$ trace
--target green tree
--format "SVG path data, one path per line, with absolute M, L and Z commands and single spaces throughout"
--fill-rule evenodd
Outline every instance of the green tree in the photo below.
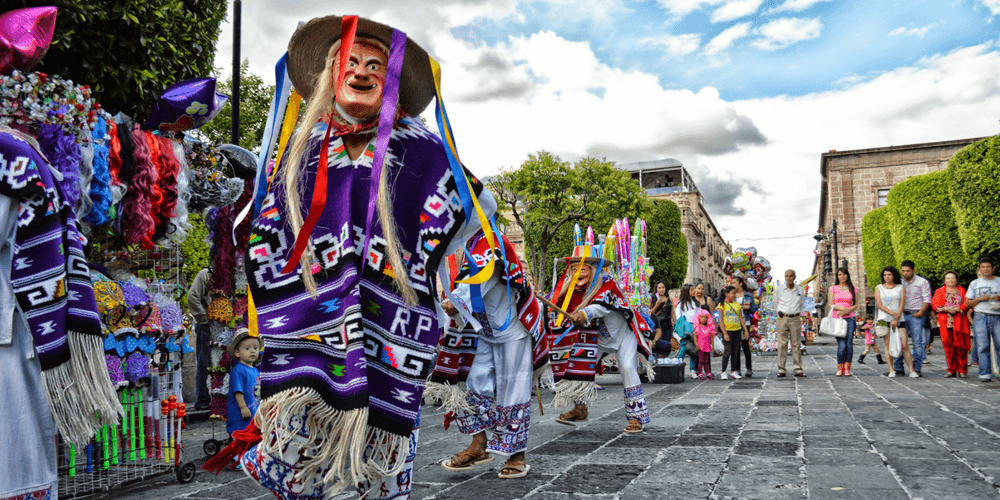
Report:
M 240 67 L 241 84 L 240 89 L 240 146 L 255 153 L 259 153 L 260 145 L 263 136 L 274 91 L 274 86 L 265 84 L 261 77 L 250 72 L 248 60 L 244 60 Z M 215 118 L 197 130 L 195 134 L 210 144 L 226 144 L 231 142 L 232 110 L 230 99 Z M 220 89 L 232 89 L 232 79 L 230 75 L 220 84 Z
M 869 285 L 873 288 L 877 284 L 882 283 L 881 270 L 887 266 L 898 266 L 892 242 L 889 219 L 889 210 L 886 205 L 867 213 L 864 217 L 861 225 L 862 235 L 862 245 L 865 270 Z
M 888 194 L 888 221 L 896 262 L 913 259 L 919 272 L 937 286 L 942 285 L 941 276 L 945 271 L 953 270 L 959 273 L 959 278 L 962 282 L 976 278 L 974 259 L 963 250 L 960 239 L 956 237 L 958 229 L 950 196 L 949 172 L 943 170 L 912 177 L 893 186 Z
M 667 213 L 669 207 L 662 209 L 663 222 L 649 220 L 655 213 L 653 203 L 627 173 L 615 168 L 613 162 L 586 157 L 573 165 L 548 152 L 533 153 L 519 168 L 502 170 L 500 174 L 489 181 L 490 188 L 496 196 L 501 210 L 511 210 L 511 216 L 523 232 L 531 272 L 538 290 L 547 290 L 551 284 L 551 267 L 553 259 L 570 255 L 573 244 L 573 226 L 578 222 L 581 226 L 592 225 L 597 235 L 607 231 L 615 219 L 626 217 L 632 222 L 638 217 L 647 218 L 649 256 L 654 267 L 667 275 L 680 272 L 681 276 L 676 280 L 683 280 L 683 270 L 686 266 L 686 250 L 682 257 L 667 255 L 671 250 L 670 243 L 678 238 L 671 231 L 679 232 L 680 221 L 679 210 L 673 219 Z M 678 258 L 684 261 L 678 272 L 671 260 Z
M 140 2 L 132 0 L 16 0 L 5 3 L 5 9 L 54 5 L 59 8 L 54 36 L 49 50 L 36 70 L 59 75 L 90 86 L 99 102 L 107 109 L 120 110 L 141 122 L 145 119 L 156 100 L 165 88 L 174 83 L 211 74 L 220 25 L 227 13 L 227 2 L 216 0 L 162 0 L 154 2 Z
M 686 276 L 688 257 L 688 250 L 686 237 L 681 230 L 681 210 L 672 200 L 656 199 L 652 201 L 652 209 L 647 219 L 647 240 L 648 256 L 654 269 L 650 284 L 651 290 L 657 281 L 664 281 L 668 290 L 681 287 Z
M 950 195 L 957 223 L 959 237 L 965 252 L 973 256 L 989 256 L 1000 259 L 1000 186 L 1000 136 L 993 136 L 967 146 L 954 155 L 949 162 L 947 170 L 950 180 Z

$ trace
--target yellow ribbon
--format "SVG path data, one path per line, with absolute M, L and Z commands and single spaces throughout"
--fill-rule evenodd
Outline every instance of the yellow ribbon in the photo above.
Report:
M 429 56 L 436 92 L 437 104 L 440 109 L 439 115 L 443 124 L 440 131 L 447 147 L 448 147 L 456 161 L 461 165 L 451 132 L 451 128 L 446 115 L 441 94 L 441 69 L 439 63 Z M 483 232 L 491 248 L 497 248 L 497 239 L 493 232 L 488 219 L 483 211 L 475 194 L 470 180 L 467 175 L 462 175 L 467 186 Z M 457 283 L 478 284 L 483 284 L 493 275 L 495 264 L 495 255 L 491 257 L 487 264 L 475 275 L 465 279 L 457 281 Z M 461 181 L 456 178 L 456 183 Z
M 289 141 L 293 133 L 296 124 L 298 120 L 300 106 L 302 101 L 301 95 L 294 89 L 288 103 L 283 120 L 279 141 L 279 146 L 275 161 L 275 166 L 272 170 L 269 180 L 269 186 L 277 172 Z

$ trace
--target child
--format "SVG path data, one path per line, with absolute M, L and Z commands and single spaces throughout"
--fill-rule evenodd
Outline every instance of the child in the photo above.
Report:
M 248 328 L 240 328 L 227 348 L 230 359 L 237 360 L 229 375 L 229 391 L 226 424 L 229 435 L 236 431 L 246 429 L 257 410 L 259 402 L 255 393 L 255 389 L 259 378 L 259 370 L 253 365 L 258 361 L 260 350 L 260 338 L 250 336 Z
M 858 330 L 864 334 L 865 340 L 865 349 L 858 359 L 858 364 L 864 364 L 864 358 L 870 351 L 873 346 L 876 351 L 877 359 L 878 364 L 885 364 L 875 339 L 873 326 L 874 322 L 874 315 L 869 314 L 858 328 Z
M 711 370 L 711 355 L 713 339 L 716 326 L 710 310 L 707 305 L 703 305 L 696 313 L 696 324 L 694 328 L 695 343 L 698 351 L 698 363 L 697 368 L 699 380 L 711 380 L 715 378 Z
M 736 287 L 728 286 L 724 289 L 725 301 L 717 307 L 721 318 L 719 327 L 727 347 L 726 350 L 732 370 L 728 376 L 724 369 L 727 363 L 725 353 L 723 360 L 723 369 L 721 377 L 724 380 L 729 378 L 738 379 L 743 378 L 740 374 L 740 355 L 741 341 L 749 339 L 747 327 L 743 317 L 741 306 L 735 301 Z

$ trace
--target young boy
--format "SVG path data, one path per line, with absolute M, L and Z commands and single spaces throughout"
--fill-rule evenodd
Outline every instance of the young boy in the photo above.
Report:
M 248 328 L 240 328 L 227 348 L 230 358 L 236 361 L 229 375 L 229 391 L 226 423 L 229 434 L 247 427 L 257 410 L 259 402 L 255 393 L 255 389 L 259 378 L 259 370 L 254 366 L 259 357 L 260 349 L 260 338 L 250 336 Z
M 743 317 L 741 306 L 735 301 L 736 287 L 728 286 L 724 289 L 725 301 L 716 308 L 720 313 L 719 328 L 726 344 L 732 371 L 728 377 L 726 371 L 722 372 L 721 379 L 725 380 L 730 376 L 734 379 L 740 379 L 740 355 L 741 340 L 749 340 L 749 333 Z M 727 365 L 724 357 L 723 366 Z

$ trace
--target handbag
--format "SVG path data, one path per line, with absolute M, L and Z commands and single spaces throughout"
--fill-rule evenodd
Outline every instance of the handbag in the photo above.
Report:
M 890 336 L 888 348 L 888 352 L 889 356 L 893 358 L 897 358 L 901 356 L 902 352 L 902 348 L 900 335 L 898 331 L 898 327 L 892 326 L 890 329 Z
M 720 356 L 725 352 L 725 348 L 722 340 L 717 336 L 713 338 L 713 348 L 715 356 Z
M 847 321 L 840 318 L 834 318 L 832 315 L 835 310 L 831 309 L 830 314 L 822 319 L 820 326 L 820 333 L 823 334 L 839 338 L 845 338 L 847 334 Z

